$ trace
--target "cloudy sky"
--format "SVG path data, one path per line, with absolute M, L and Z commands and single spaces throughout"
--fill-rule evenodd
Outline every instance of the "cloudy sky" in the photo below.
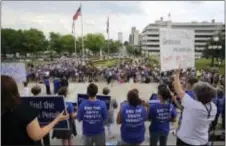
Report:
M 102 33 L 106 35 L 106 26 L 107 16 L 110 16 L 110 38 L 117 39 L 118 32 L 123 32 L 123 41 L 127 40 L 132 26 L 134 26 L 141 32 L 144 28 L 147 25 L 162 17 L 165 19 L 170 11 L 172 21 L 180 22 L 183 21 L 187 22 L 194 21 L 210 21 L 214 19 L 219 22 L 224 22 L 224 1 L 170 1 L 131 1 L 83 1 L 82 4 L 83 26 L 84 34 L 91 33 Z M 67 34 L 71 33 L 72 29 L 72 17 L 81 3 L 77 1 L 2 1 L 2 27 L 8 27 L 16 29 L 23 29 L 36 28 L 43 31 L 47 37 L 48 33 L 52 31 Z M 76 29 L 77 35 L 81 35 L 81 20 L 79 19 L 76 23 Z

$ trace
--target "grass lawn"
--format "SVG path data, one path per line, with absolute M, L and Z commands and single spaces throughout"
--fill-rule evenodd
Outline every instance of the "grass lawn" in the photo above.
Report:
M 203 59 L 199 59 L 195 60 L 195 65 L 197 69 L 204 69 L 210 67 L 211 63 L 211 59 L 209 59 L 201 58 Z M 221 74 L 225 74 L 225 60 L 220 67 L 215 67 L 220 69 L 219 70 L 219 71 Z M 149 58 L 157 60 L 159 62 L 160 61 L 160 57 L 158 56 L 150 56 Z M 216 61 L 215 62 L 216 64 Z
M 101 67 L 105 67 L 112 66 L 118 63 L 119 59 L 111 59 L 109 60 L 104 60 L 96 61 L 92 64 L 94 64 L 94 66 L 99 67 L 100 66 Z M 125 60 L 130 60 L 128 59 L 122 59 Z
M 211 63 L 211 59 L 207 59 L 201 58 L 203 59 L 197 59 L 195 62 L 196 67 L 197 69 L 201 69 L 205 68 L 210 67 Z M 223 74 L 225 74 L 225 60 L 220 67 L 215 67 L 218 68 L 220 73 Z

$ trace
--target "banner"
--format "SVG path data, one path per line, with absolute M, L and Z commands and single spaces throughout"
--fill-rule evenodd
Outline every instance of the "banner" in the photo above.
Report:
M 97 95 L 96 98 L 105 102 L 107 107 L 108 110 L 110 106 L 110 104 L 111 96 L 99 95 Z M 77 98 L 78 106 L 79 108 L 79 106 L 82 102 L 82 101 L 90 99 L 88 98 L 90 97 L 86 94 L 78 94 Z
M 23 104 L 31 105 L 30 106 L 38 110 L 39 112 L 38 119 L 40 123 L 41 126 L 43 126 L 47 125 L 56 118 L 56 116 L 62 112 L 64 109 L 65 111 L 65 104 L 63 96 L 33 96 L 29 97 L 21 97 Z M 68 121 L 61 121 L 63 122 L 59 122 L 54 128 L 55 129 L 68 129 Z
M 177 29 L 165 28 L 161 28 L 160 31 L 160 57 L 161 67 L 161 71 L 167 71 L 177 69 L 179 65 L 183 68 L 193 68 L 195 65 L 195 58 L 194 39 L 194 31 L 192 30 Z
M 25 64 L 23 63 L 1 63 L 1 75 L 6 75 L 10 76 L 15 79 L 15 81 L 19 83 L 24 83 L 22 82 L 26 81 L 26 73 Z

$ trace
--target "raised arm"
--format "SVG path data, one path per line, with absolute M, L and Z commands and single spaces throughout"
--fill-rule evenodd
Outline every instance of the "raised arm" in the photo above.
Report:
M 180 99 L 184 99 L 183 98 L 185 94 L 185 93 L 180 82 L 180 78 L 179 80 L 180 74 L 180 69 L 177 69 L 174 74 L 174 80 L 173 85 L 175 90 L 177 94 Z

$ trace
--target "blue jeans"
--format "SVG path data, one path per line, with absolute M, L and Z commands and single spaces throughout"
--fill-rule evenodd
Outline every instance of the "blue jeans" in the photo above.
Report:
M 167 142 L 168 134 L 167 134 L 164 132 L 150 132 L 150 146 L 157 146 L 158 142 L 160 142 L 160 146 L 166 146 L 167 144 Z

